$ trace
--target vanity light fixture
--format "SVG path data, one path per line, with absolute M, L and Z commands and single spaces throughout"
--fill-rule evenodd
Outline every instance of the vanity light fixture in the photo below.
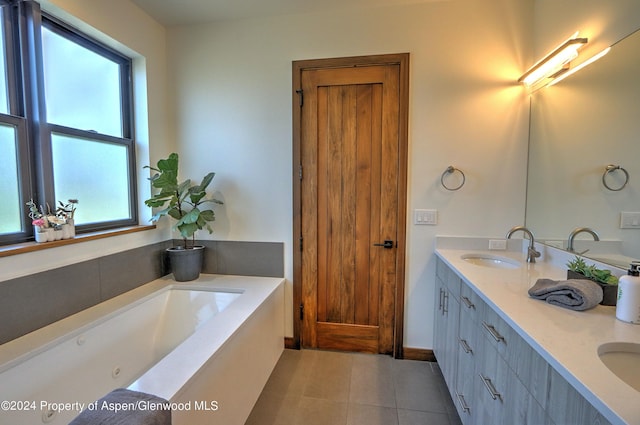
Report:
M 577 66 L 570 69 L 569 70 L 553 80 L 547 86 L 551 86 L 559 82 L 583 68 L 601 58 L 607 54 L 610 51 L 611 47 L 607 47 L 607 48 L 583 62 Z
M 528 86 L 532 87 L 537 85 L 544 80 L 549 78 L 554 79 L 570 70 L 570 62 L 578 57 L 578 49 L 588 42 L 587 38 L 579 38 L 577 32 L 526 71 L 518 80 Z

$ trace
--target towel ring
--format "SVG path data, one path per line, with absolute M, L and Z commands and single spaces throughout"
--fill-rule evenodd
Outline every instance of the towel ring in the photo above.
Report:
M 620 191 L 625 188 L 629 181 L 629 173 L 622 166 L 616 165 L 611 164 L 606 166 L 605 171 L 602 177 L 602 182 L 605 187 L 609 190 L 614 191 Z M 607 184 L 606 179 L 607 175 L 618 170 L 623 172 L 625 176 L 625 180 L 623 184 L 618 188 L 613 188 Z
M 450 191 L 456 191 L 460 189 L 465 183 L 466 179 L 465 175 L 461 170 L 450 165 L 447 168 L 442 174 L 441 177 L 441 183 L 444 188 Z M 455 173 L 453 172 L 459 172 L 462 178 L 461 182 L 458 186 L 454 187 L 450 187 L 446 185 L 444 180 L 446 175 L 451 174 Z

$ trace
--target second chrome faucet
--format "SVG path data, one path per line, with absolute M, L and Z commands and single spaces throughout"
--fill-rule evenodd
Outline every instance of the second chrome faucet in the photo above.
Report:
M 595 241 L 600 241 L 599 235 L 595 231 L 590 228 L 586 227 L 578 227 L 573 230 L 570 234 L 568 239 L 567 248 L 568 252 L 574 252 L 574 238 L 580 233 L 587 233 L 593 236 Z M 582 254 L 586 252 L 585 250 Z
M 534 237 L 531 231 L 524 226 L 515 226 L 508 231 L 506 235 L 506 239 L 510 239 L 513 233 L 517 231 L 521 231 L 528 235 L 530 241 L 529 246 L 527 252 L 527 263 L 535 263 L 535 259 L 541 256 L 541 253 L 535 249 L 535 242 Z

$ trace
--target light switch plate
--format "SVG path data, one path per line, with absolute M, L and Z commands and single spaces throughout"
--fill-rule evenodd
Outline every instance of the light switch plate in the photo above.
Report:
M 621 212 L 620 229 L 640 229 L 640 212 Z
M 414 224 L 419 225 L 437 225 L 437 210 L 415 209 L 414 212 Z

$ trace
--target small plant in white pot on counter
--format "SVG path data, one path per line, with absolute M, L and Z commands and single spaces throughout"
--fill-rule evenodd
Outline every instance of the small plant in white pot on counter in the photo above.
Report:
M 210 234 L 214 231 L 209 224 L 215 220 L 215 212 L 205 204 L 224 204 L 213 197 L 207 197 L 206 189 L 211 183 L 215 175 L 213 172 L 207 173 L 199 184 L 195 184 L 189 179 L 178 182 L 178 172 L 179 158 L 177 153 L 171 153 L 168 158 L 159 160 L 156 167 L 145 166 L 155 172 L 150 178 L 152 186 L 157 192 L 150 198 L 145 201 L 146 206 L 162 209 L 156 211 L 150 221 L 156 222 L 166 215 L 176 220 L 173 228 L 181 233 L 182 245 L 168 249 L 172 269 L 175 279 L 180 281 L 195 280 L 201 271 L 204 246 L 195 246 L 195 233 L 199 230 L 206 229 Z M 191 238 L 191 244 L 188 243 Z

